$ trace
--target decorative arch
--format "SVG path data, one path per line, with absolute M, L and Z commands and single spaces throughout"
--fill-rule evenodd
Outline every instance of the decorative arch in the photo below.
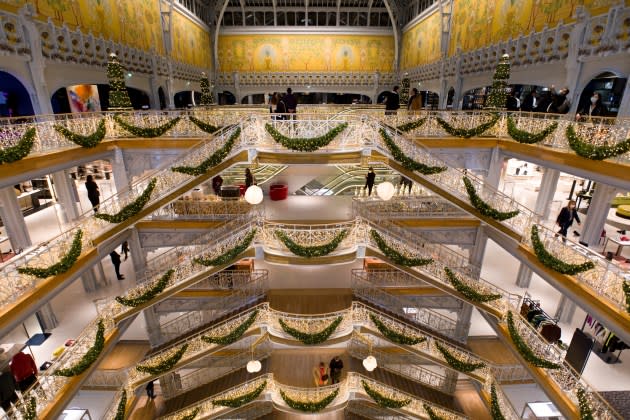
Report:
M 28 85 L 24 83 L 17 76 L 5 71 L 0 71 L 0 116 L 4 117 L 13 116 L 19 116 L 34 115 L 34 105 L 31 100 L 32 95 Z

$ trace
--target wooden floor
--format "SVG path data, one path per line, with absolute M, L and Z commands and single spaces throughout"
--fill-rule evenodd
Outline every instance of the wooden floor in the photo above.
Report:
M 96 369 L 109 370 L 119 369 L 137 365 L 136 364 L 141 361 L 150 349 L 149 343 L 137 342 L 130 342 L 120 341 L 114 348 L 103 360 Z
M 319 314 L 338 311 L 349 308 L 352 301 L 352 291 L 349 289 L 282 289 L 268 291 L 268 298 L 271 308 L 281 311 L 293 313 L 308 314 Z
M 469 338 L 467 342 L 469 348 L 476 354 L 483 358 L 496 364 L 511 365 L 520 364 L 510 349 L 502 342 L 496 338 Z
M 472 384 L 463 386 L 458 385 L 455 395 L 455 400 L 468 418 L 475 420 L 493 420 L 487 407 Z

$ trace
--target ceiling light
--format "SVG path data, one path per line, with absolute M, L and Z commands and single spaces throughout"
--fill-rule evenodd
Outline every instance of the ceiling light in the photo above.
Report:
M 377 366 L 377 362 L 374 356 L 370 355 L 364 359 L 362 363 L 364 367 L 368 372 L 372 372 Z M 249 366 L 248 369 L 249 371 Z
M 257 360 L 252 360 L 247 363 L 246 368 L 247 372 L 250 373 L 256 373 L 260 371 L 262 367 L 261 362 Z
M 263 200 L 263 193 L 261 188 L 256 185 L 251 185 L 246 191 L 244 197 L 246 201 L 250 204 L 255 205 L 260 204 Z
M 382 199 L 383 201 L 387 201 L 391 199 L 393 196 L 395 192 L 395 188 L 391 182 L 383 182 L 378 185 L 376 190 L 378 197 Z

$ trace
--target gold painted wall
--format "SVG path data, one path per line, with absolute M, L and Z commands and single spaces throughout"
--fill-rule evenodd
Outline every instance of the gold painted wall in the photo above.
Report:
M 545 26 L 552 28 L 558 25 L 560 21 L 567 23 L 574 22 L 573 16 L 577 6 L 584 6 L 589 13 L 594 16 L 606 13 L 611 6 L 619 4 L 619 0 L 455 0 L 451 37 L 449 48 L 449 55 L 455 55 L 459 46 L 463 52 L 483 47 L 498 42 L 517 37 L 521 34 L 525 35 L 542 30 Z M 630 5 L 630 0 L 625 0 L 625 6 Z
M 172 28 L 173 38 L 173 48 L 172 55 L 176 60 L 197 66 L 210 69 L 213 67 L 213 63 L 211 43 L 211 36 L 204 28 L 196 24 L 180 13 L 177 12 L 173 14 Z
M 441 55 L 441 34 L 440 13 L 437 11 L 421 21 L 403 33 L 402 37 L 401 60 L 401 68 L 406 69 L 422 65 L 431 63 L 440 59 Z
M 287 35 L 264 34 L 262 35 L 224 35 L 219 37 L 218 52 L 219 70 L 226 72 L 265 72 L 308 71 L 319 72 L 350 71 L 354 72 L 371 71 L 391 72 L 394 55 L 394 36 L 386 35 Z

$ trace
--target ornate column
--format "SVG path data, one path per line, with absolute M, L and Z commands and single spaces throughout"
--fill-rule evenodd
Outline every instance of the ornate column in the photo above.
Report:
M 549 218 L 550 212 L 550 206 L 556 191 L 560 174 L 559 170 L 547 167 L 544 170 L 535 206 L 535 213 L 542 215 L 542 219 L 545 220 Z
M 0 217 L 6 229 L 6 233 L 10 241 L 13 250 L 25 249 L 31 246 L 32 242 L 20 207 L 16 196 L 14 188 L 11 186 L 0 189 Z
M 129 178 L 126 167 L 124 157 L 122 150 L 118 146 L 114 150 L 114 154 L 113 158 L 111 162 L 112 166 L 112 173 L 117 194 L 123 191 L 129 187 Z
M 488 173 L 485 179 L 484 184 L 493 188 L 498 189 L 501 179 L 502 172 L 504 159 L 503 155 L 498 147 L 494 147 L 492 150 L 488 169 Z
M 575 313 L 576 308 L 576 304 L 572 301 L 565 295 L 563 294 L 556 310 L 554 317 L 560 322 L 570 323 Z
M 132 261 L 135 273 L 143 272 L 146 267 L 146 251 L 142 248 L 137 229 L 134 227 L 131 231 L 129 238 L 127 239 L 129 246 L 129 251 Z M 135 279 L 138 281 L 138 278 Z
M 568 96 L 571 101 L 571 107 L 569 114 L 575 113 L 579 105 L 579 96 L 577 90 L 583 67 L 583 61 L 578 59 L 579 54 L 579 50 L 584 41 L 585 30 L 588 22 L 589 14 L 582 6 L 577 6 L 575 12 L 576 21 L 570 34 L 567 57 L 565 61 L 566 75 L 565 86 L 569 88 L 570 92 Z
M 525 289 L 529 288 L 531 282 L 532 276 L 532 270 L 527 266 L 521 263 L 518 270 L 516 280 L 516 285 L 520 287 Z
M 156 347 L 161 343 L 162 337 L 160 325 L 160 317 L 154 307 L 150 307 L 142 311 L 144 315 L 145 320 L 147 333 L 151 347 Z
M 36 313 L 39 320 L 42 326 L 43 330 L 51 330 L 58 326 L 59 324 L 54 312 L 51 304 L 49 302 L 40 307 Z
M 68 223 L 78 219 L 81 213 L 78 204 L 78 196 L 74 182 L 71 178 L 67 170 L 62 170 L 52 174 L 52 179 L 54 183 L 55 190 L 58 200 L 62 206 L 64 211 L 61 212 L 64 218 L 64 223 Z
M 589 206 L 586 218 L 579 243 L 588 246 L 598 245 L 611 206 L 611 202 L 617 192 L 617 188 L 604 184 L 598 183 L 595 188 L 591 202 Z
M 484 229 L 483 224 L 477 228 L 474 246 L 472 248 L 469 255 L 469 262 L 473 265 L 480 268 L 482 265 L 485 253 L 488 237 Z

